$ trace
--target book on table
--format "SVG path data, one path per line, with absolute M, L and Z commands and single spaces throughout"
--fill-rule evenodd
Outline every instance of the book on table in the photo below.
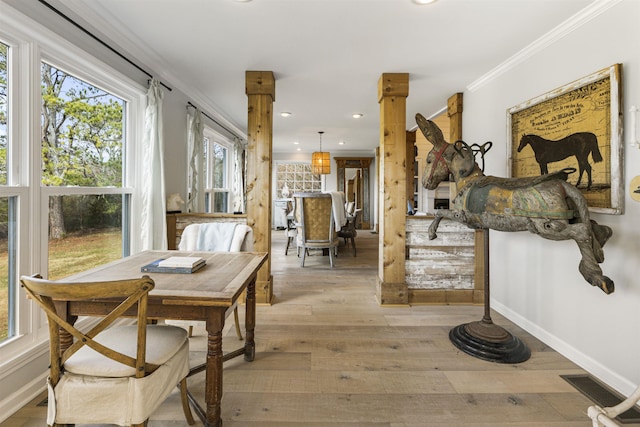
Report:
M 205 259 L 198 257 L 186 257 L 174 256 L 163 259 L 159 259 L 151 263 L 141 267 L 141 272 L 177 273 L 187 274 L 192 273 L 202 268 L 206 263 Z

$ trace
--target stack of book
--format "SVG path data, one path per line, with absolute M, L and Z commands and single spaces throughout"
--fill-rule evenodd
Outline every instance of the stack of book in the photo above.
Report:
M 141 267 L 142 272 L 173 273 L 189 274 L 199 270 L 206 264 L 205 259 L 198 257 L 175 256 L 164 259 L 160 259 Z

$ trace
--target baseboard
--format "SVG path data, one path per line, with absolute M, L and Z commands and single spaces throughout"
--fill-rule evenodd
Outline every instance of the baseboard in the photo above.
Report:
M 490 303 L 492 309 L 499 313 L 523 329 L 554 349 L 556 351 L 591 374 L 600 381 L 625 396 L 628 396 L 634 392 L 637 386 L 625 378 L 612 371 L 607 367 L 595 361 L 588 355 L 567 344 L 566 342 L 508 308 L 492 299 Z
M 0 402 L 0 424 L 26 405 L 40 394 L 46 389 L 46 380 L 48 376 L 48 371 L 46 371 L 29 382 L 8 397 Z

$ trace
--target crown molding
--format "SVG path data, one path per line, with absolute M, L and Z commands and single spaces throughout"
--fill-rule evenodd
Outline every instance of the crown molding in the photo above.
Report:
M 467 86 L 466 89 L 471 92 L 475 91 L 486 85 L 508 71 L 569 34 L 622 1 L 623 0 L 597 0 L 573 16 L 566 20 L 544 35 L 521 50 L 499 65 Z
M 109 9 L 98 2 L 88 2 L 73 0 L 58 0 L 78 17 L 82 17 L 83 24 L 91 22 L 87 27 L 98 31 L 97 37 L 104 38 L 106 43 L 113 42 L 114 48 L 122 50 L 121 54 L 134 58 L 141 63 L 141 66 L 148 67 L 158 80 L 166 82 L 183 93 L 200 109 L 212 117 L 218 122 L 234 132 L 239 138 L 247 139 L 246 133 L 220 113 L 221 108 L 207 98 L 200 95 L 194 88 L 187 85 L 180 78 L 168 71 L 172 69 L 171 65 L 162 59 L 155 51 L 136 36 L 110 13 Z

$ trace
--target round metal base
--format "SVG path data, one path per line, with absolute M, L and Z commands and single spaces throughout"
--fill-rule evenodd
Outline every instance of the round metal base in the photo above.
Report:
M 452 329 L 449 334 L 450 339 L 453 344 L 462 351 L 470 355 L 483 360 L 499 363 L 520 363 L 529 359 L 531 354 L 530 350 L 521 340 L 514 336 L 503 328 L 487 321 L 478 321 L 457 326 Z

